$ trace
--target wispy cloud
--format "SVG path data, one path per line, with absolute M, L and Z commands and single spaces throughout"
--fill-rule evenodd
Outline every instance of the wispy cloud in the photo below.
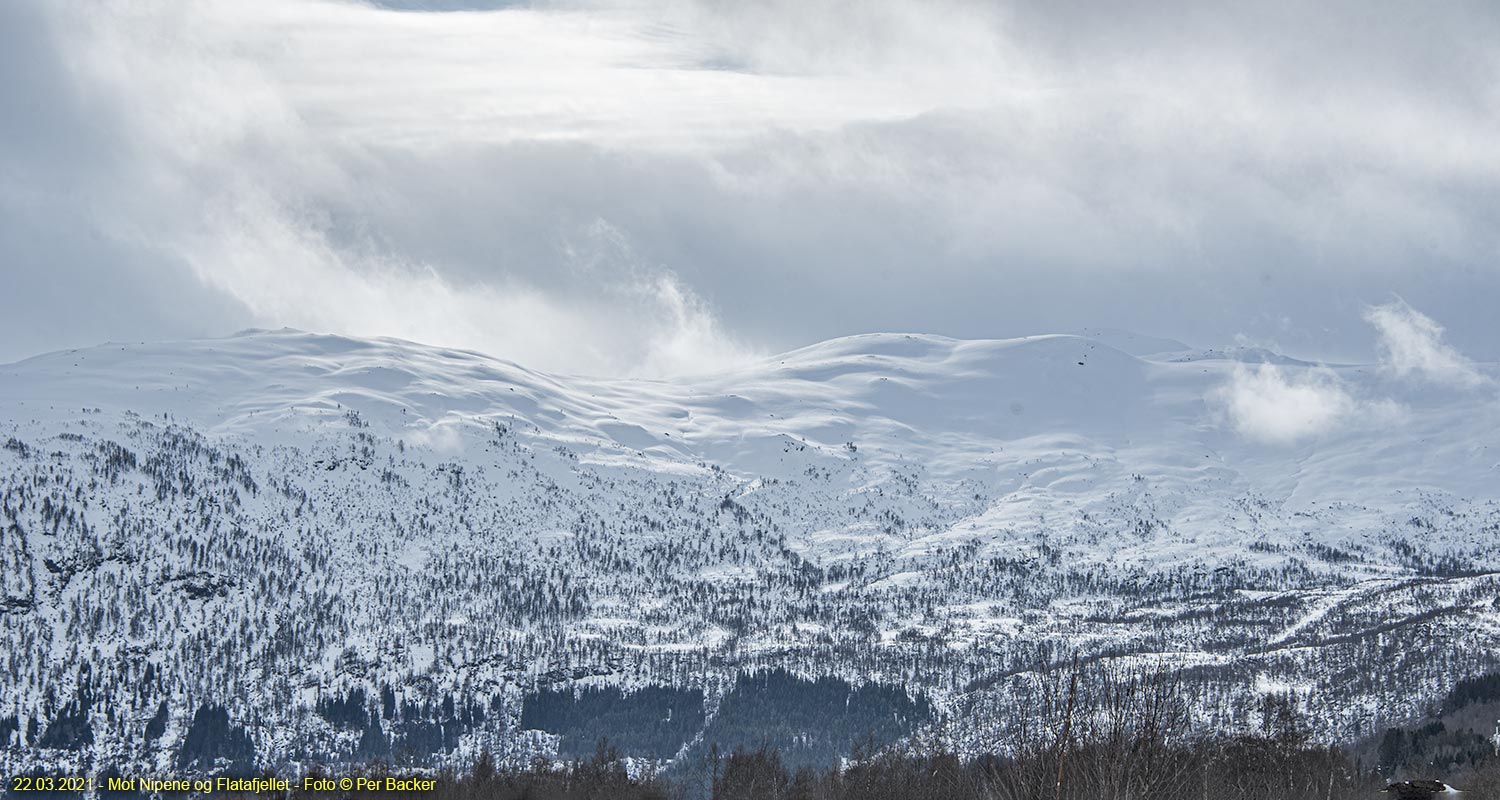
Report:
M 1485 384 L 1487 380 L 1475 367 L 1472 362 L 1443 340 L 1444 327 L 1398 298 L 1388 303 L 1367 308 L 1363 317 L 1378 330 L 1382 364 L 1398 377 L 1423 379 L 1450 385 L 1474 387 Z

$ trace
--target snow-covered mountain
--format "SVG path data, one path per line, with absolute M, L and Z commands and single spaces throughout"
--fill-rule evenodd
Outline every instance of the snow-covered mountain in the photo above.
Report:
M 930 723 L 976 747 L 1012 706 L 1017 681 L 1072 657 L 1182 667 L 1205 725 L 1241 725 L 1258 692 L 1295 688 L 1328 738 L 1364 733 L 1500 660 L 1500 416 L 1491 364 L 1464 386 L 1425 385 L 1373 364 L 1319 366 L 1260 349 L 1206 349 L 1114 331 L 977 341 L 889 333 L 836 339 L 724 372 L 663 382 L 552 376 L 479 354 L 396 341 L 257 330 L 222 339 L 159 344 L 111 344 L 0 365 L 0 627 L 6 640 L 0 720 L 5 766 L 139 764 L 199 770 L 215 759 L 266 764 L 379 756 L 442 761 L 485 747 L 518 757 L 563 750 L 600 731 L 566 722 L 568 703 L 607 697 L 627 716 L 687 707 L 635 755 L 666 759 L 755 722 L 744 676 L 774 674 L 791 685 L 824 677 L 881 692 L 871 706 L 902 718 L 892 737 Z

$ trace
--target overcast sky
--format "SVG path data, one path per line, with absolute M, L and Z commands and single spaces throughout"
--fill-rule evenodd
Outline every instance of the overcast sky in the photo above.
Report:
M 994 338 L 1108 325 L 1208 346 L 1252 341 L 1308 358 L 1374 359 L 1370 309 L 1399 297 L 1446 329 L 1446 340 L 1473 358 L 1500 359 L 1500 3 L 1450 2 L 1126 3 L 819 0 L 515 3 L 474 0 L 218 0 L 114 2 L 7 0 L 0 10 L 0 361 L 105 341 L 223 335 L 251 325 L 390 336 L 473 348 L 549 370 L 649 376 L 712 369 L 740 358 L 852 333 L 899 330 Z

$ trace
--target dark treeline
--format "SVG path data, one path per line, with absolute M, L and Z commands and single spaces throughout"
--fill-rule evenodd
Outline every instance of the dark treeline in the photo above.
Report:
M 996 754 L 966 757 L 956 754 L 939 728 L 897 746 L 860 748 L 847 760 L 821 768 L 800 765 L 774 746 L 738 747 L 724 754 L 711 744 L 708 752 L 656 774 L 638 775 L 619 752 L 602 741 L 592 756 L 558 765 L 541 758 L 525 769 L 500 770 L 486 753 L 468 773 L 441 776 L 434 800 L 1161 800 L 1352 800 L 1377 797 L 1390 780 L 1437 777 L 1465 791 L 1470 800 L 1500 798 L 1500 758 L 1492 749 L 1415 748 L 1397 761 L 1387 751 L 1370 759 L 1373 741 L 1343 748 L 1315 744 L 1295 694 L 1264 695 L 1254 728 L 1232 734 L 1196 731 L 1179 672 L 1164 670 L 1134 672 L 1098 665 L 1072 667 L 1037 679 L 1025 700 L 1030 713 L 997 723 L 989 738 Z M 1392 730 L 1415 742 L 1443 719 L 1453 722 L 1455 713 L 1490 715 L 1500 683 L 1483 679 L 1463 683 L 1441 707 L 1442 718 Z
M 1192 739 L 1179 745 L 1132 736 L 1123 748 L 1107 742 L 1079 742 L 1065 754 L 1035 752 L 1013 758 L 989 756 L 967 759 L 941 751 L 921 753 L 887 751 L 836 769 L 786 768 L 777 752 L 766 748 L 736 750 L 711 764 L 712 779 L 706 784 L 660 775 L 632 776 L 625 759 L 603 744 L 594 756 L 559 766 L 540 759 L 529 769 L 501 770 L 485 755 L 462 777 L 450 772 L 440 775 L 435 791 L 401 795 L 429 800 L 1309 800 L 1368 800 L 1379 797 L 1388 780 L 1373 771 L 1363 771 L 1344 750 L 1306 745 L 1299 746 L 1257 734 Z M 1462 789 L 1469 800 L 1500 798 L 1500 760 L 1492 758 L 1445 780 Z M 295 791 L 254 795 L 265 800 L 389 800 L 391 793 L 306 793 Z M 144 794 L 101 792 L 99 797 L 114 800 L 145 800 Z M 81 794 L 25 793 L 32 800 L 78 798 Z M 385 766 L 376 764 L 364 774 L 384 775 Z
M 716 739 L 690 749 L 664 770 L 651 771 L 602 740 L 590 755 L 559 763 L 540 757 L 526 766 L 501 766 L 487 751 L 467 770 L 438 772 L 436 790 L 419 794 L 425 800 L 1303 800 L 1357 800 L 1377 797 L 1389 781 L 1436 777 L 1464 791 L 1468 800 L 1500 799 L 1500 754 L 1464 720 L 1491 722 L 1500 712 L 1500 681 L 1489 675 L 1459 683 L 1428 717 L 1342 748 L 1316 744 L 1296 694 L 1264 694 L 1252 727 L 1235 733 L 1209 732 L 1197 727 L 1180 672 L 1165 669 L 1133 671 L 1101 664 L 1071 666 L 1033 679 L 1020 698 L 1028 713 L 996 721 L 986 735 L 988 754 L 960 755 L 942 726 L 928 728 L 898 744 L 877 747 L 873 738 L 846 758 L 835 756 L 823 767 L 806 765 L 804 752 L 767 745 L 720 748 Z M 293 792 L 259 795 L 264 800 L 327 800 L 363 797 L 358 793 Z M 378 759 L 360 770 L 322 774 L 382 776 L 402 773 Z M 589 700 L 612 708 L 625 700 L 612 695 Z M 110 800 L 145 800 L 139 796 L 102 792 Z M 369 793 L 368 800 L 389 800 L 389 793 Z
M 1065 754 L 1036 752 L 1014 758 L 982 757 L 967 760 L 947 752 L 916 753 L 884 752 L 839 769 L 787 768 L 776 751 L 764 748 L 736 750 L 711 765 L 713 773 L 708 785 L 657 775 L 631 777 L 624 759 L 605 746 L 592 757 L 559 768 L 542 761 L 528 770 L 500 771 L 486 758 L 462 778 L 449 775 L 440 780 L 431 800 L 747 800 L 1306 800 L 1365 800 L 1380 796 L 1387 780 L 1373 771 L 1361 771 L 1355 760 L 1340 749 L 1294 744 L 1257 734 L 1193 739 L 1178 745 L 1132 736 L 1122 747 L 1106 742 L 1079 742 Z M 1492 759 L 1458 776 L 1443 776 L 1473 800 L 1500 797 L 1500 763 Z

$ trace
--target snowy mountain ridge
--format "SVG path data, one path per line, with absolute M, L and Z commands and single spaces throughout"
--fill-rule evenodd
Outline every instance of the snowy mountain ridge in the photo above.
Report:
M 1329 737 L 1351 736 L 1400 717 L 1453 682 L 1492 665 L 1500 636 L 1500 404 L 1495 403 L 1496 365 L 1476 365 L 1485 381 L 1470 388 L 1415 383 L 1377 365 L 1321 366 L 1250 348 L 1208 350 L 1111 330 L 1005 340 L 876 333 L 833 340 L 709 375 L 654 381 L 551 376 L 474 352 L 285 330 L 155 345 L 109 344 L 0 366 L 0 564 L 9 669 L 0 726 L 7 765 L 150 763 L 164 767 L 195 751 L 194 729 L 224 708 L 253 753 L 204 752 L 263 764 L 405 753 L 420 759 L 457 759 L 481 746 L 516 755 L 556 753 L 569 734 L 524 726 L 539 692 L 564 686 L 701 692 L 707 729 L 682 734 L 681 750 L 710 731 L 738 675 L 771 669 L 880 685 L 932 697 L 937 715 L 960 736 L 981 737 L 1014 701 L 1014 681 L 1071 655 L 1183 667 L 1196 687 L 1207 725 L 1240 725 L 1257 692 L 1266 685 L 1298 686 Z M 1408 657 L 1400 649 L 1456 637 L 1469 645 L 1441 659 Z

